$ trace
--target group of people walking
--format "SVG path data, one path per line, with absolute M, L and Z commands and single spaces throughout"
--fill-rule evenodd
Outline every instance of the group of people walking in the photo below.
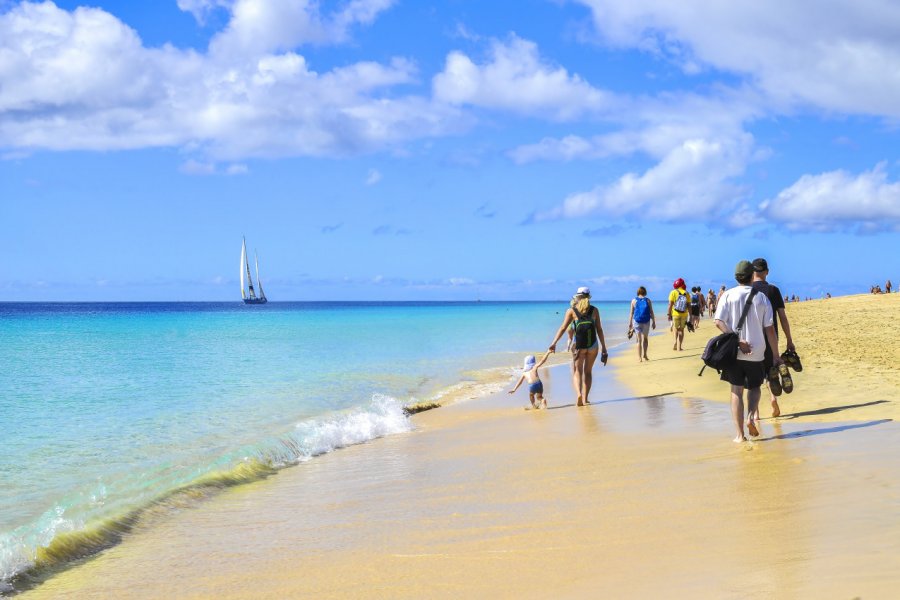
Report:
M 723 285 L 717 295 L 711 288 L 705 296 L 701 287 L 694 286 L 689 294 L 682 278 L 676 279 L 669 294 L 666 315 L 673 333 L 673 351 L 683 351 L 684 330 L 695 331 L 704 312 L 713 317 L 716 327 L 723 333 L 738 333 L 738 350 L 734 363 L 721 370 L 720 378 L 730 384 L 731 410 L 737 435 L 735 441 L 746 441 L 745 427 L 750 436 L 759 436 L 761 385 L 767 381 L 773 418 L 781 415 L 777 397 L 794 389 L 788 365 L 798 371 L 802 369 L 795 347 L 781 290 L 767 281 L 769 270 L 767 259 L 759 258 L 753 261 L 742 260 L 736 265 L 734 275 L 736 285 L 728 289 Z M 578 406 L 590 404 L 589 397 L 593 381 L 592 370 L 597 358 L 606 365 L 608 354 L 599 312 L 591 303 L 591 291 L 582 286 L 577 290 L 547 351 L 539 362 L 534 356 L 526 356 L 522 373 L 510 394 L 514 393 L 524 381 L 529 383 L 529 400 L 533 408 L 547 408 L 538 370 L 555 350 L 562 336 L 568 334 L 567 350 L 572 352 L 572 380 Z M 650 329 L 656 329 L 656 316 L 645 287 L 640 286 L 630 304 L 628 338 L 636 337 L 639 362 L 647 361 Z M 783 354 L 778 355 L 779 330 L 784 336 L 787 348 Z

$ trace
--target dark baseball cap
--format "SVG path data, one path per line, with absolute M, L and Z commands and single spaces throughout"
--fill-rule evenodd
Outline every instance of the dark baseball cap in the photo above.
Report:
M 748 260 L 742 260 L 736 265 L 734 273 L 736 278 L 748 278 L 752 276 L 754 270 L 753 266 Z
M 757 272 L 769 271 L 768 266 L 766 259 L 762 258 L 756 258 L 752 263 L 753 271 Z

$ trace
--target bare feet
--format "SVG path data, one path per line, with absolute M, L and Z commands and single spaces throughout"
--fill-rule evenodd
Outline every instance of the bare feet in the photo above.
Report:
M 747 441 L 745 440 L 747 439 L 743 436 L 737 436 L 737 437 L 733 439 L 734 444 L 735 443 L 739 443 Z
M 749 420 L 747 424 L 748 432 L 751 437 L 759 437 L 759 431 L 756 424 L 753 420 Z
M 587 399 L 584 400 L 585 405 L 587 405 L 591 404 L 589 400 Z
M 772 408 L 772 418 L 776 418 L 780 416 L 780 408 L 778 404 L 777 400 L 773 399 L 771 400 Z
M 645 354 L 643 357 L 643 360 L 645 360 L 649 361 L 649 357 Z

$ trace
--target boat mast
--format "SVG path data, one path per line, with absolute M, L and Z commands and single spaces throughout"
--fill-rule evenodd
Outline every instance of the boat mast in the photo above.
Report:
M 249 296 L 251 300 L 255 299 L 256 295 L 254 290 L 253 283 L 249 266 L 249 261 L 245 254 L 245 268 L 248 281 Z
M 255 249 L 255 263 L 257 279 L 257 284 L 259 288 L 259 296 L 261 299 L 265 299 L 265 296 L 259 274 L 258 259 L 258 254 Z

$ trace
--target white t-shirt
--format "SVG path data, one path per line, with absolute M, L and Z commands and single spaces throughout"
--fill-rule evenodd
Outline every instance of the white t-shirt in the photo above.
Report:
M 748 342 L 751 346 L 751 354 L 745 354 L 739 350 L 737 359 L 758 362 L 763 361 L 766 345 L 764 327 L 773 326 L 773 312 L 770 301 L 763 293 L 757 293 L 754 297 L 749 311 L 740 335 L 740 340 Z M 722 293 L 719 297 L 714 319 L 725 322 L 730 331 L 735 331 L 751 288 L 749 285 L 739 285 Z

